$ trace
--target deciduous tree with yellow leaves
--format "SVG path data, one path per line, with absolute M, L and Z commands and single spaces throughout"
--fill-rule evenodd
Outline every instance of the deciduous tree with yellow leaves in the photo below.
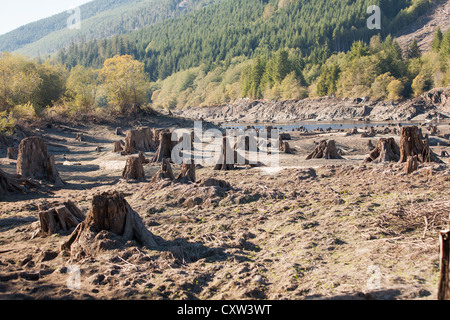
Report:
M 103 67 L 100 71 L 99 75 L 106 93 L 109 105 L 113 107 L 122 115 L 132 114 L 137 112 L 141 106 L 146 100 L 146 94 L 149 87 L 149 77 L 144 71 L 144 64 L 134 59 L 129 55 L 124 55 L 122 56 L 116 56 L 106 60 Z

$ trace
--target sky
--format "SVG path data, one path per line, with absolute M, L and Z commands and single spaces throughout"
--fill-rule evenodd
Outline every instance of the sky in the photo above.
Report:
M 59 13 L 64 12 L 70 9 L 91 1 L 92 0 L 12 0 L 8 1 L 2 1 L 0 12 L 0 35 L 9 32 L 21 26 L 53 15 Z

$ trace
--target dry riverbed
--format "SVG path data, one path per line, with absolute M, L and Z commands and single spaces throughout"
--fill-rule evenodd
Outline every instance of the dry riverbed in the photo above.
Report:
M 0 299 L 326 299 L 435 299 L 439 277 L 439 231 L 447 227 L 450 198 L 450 168 L 446 157 L 441 158 L 446 164 L 420 164 L 419 171 L 407 176 L 401 164 L 361 164 L 369 152 L 368 139 L 375 145 L 378 138 L 396 136 L 379 134 L 373 138 L 362 138 L 361 134 L 351 135 L 336 131 L 310 135 L 293 132 L 290 144 L 297 153 L 280 155 L 280 169 L 269 174 L 259 168 L 240 167 L 235 171 L 218 172 L 209 167 L 197 168 L 197 180 L 213 178 L 227 181 L 231 188 L 163 182 L 152 185 L 148 182 L 132 183 L 120 180 L 126 158 L 112 152 L 112 143 L 118 139 L 111 128 L 99 126 L 87 130 L 85 142 L 76 141 L 73 134 L 48 129 L 47 134 L 66 141 L 61 142 L 68 150 L 50 149 L 56 156 L 57 167 L 67 184 L 63 188 L 43 185 L 29 194 L 5 196 L 0 203 Z M 70 234 L 31 238 L 38 222 L 38 204 L 59 204 L 67 200 L 73 201 L 84 213 L 88 212 L 94 194 L 111 190 L 123 191 L 130 206 L 140 214 L 149 230 L 158 237 L 164 249 L 152 250 L 131 242 L 102 251 L 98 256 L 75 261 L 60 251 L 60 247 Z M 323 139 L 334 139 L 345 160 L 305 160 L 306 156 Z M 0 167 L 11 174 L 15 169 L 15 160 L 1 159 Z M 159 165 L 147 164 L 144 170 L 148 181 L 159 169 Z M 432 146 L 433 152 L 450 151 L 447 141 Z M 450 133 L 450 128 L 448 124 L 439 127 L 442 135 Z M 175 175 L 181 168 L 174 166 Z M 100 152 L 95 151 L 97 146 L 103 147 Z M 436 136 L 437 141 L 446 141 Z

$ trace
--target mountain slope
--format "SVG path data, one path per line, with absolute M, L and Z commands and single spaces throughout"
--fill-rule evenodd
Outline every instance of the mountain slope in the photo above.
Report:
M 418 19 L 412 23 L 395 34 L 397 40 L 404 50 L 409 47 L 410 43 L 415 39 L 417 40 L 421 50 L 424 52 L 429 51 L 431 47 L 431 43 L 434 37 L 434 33 L 437 27 L 441 28 L 442 32 L 444 32 L 450 28 L 450 0 L 441 0 L 439 1 L 435 0 L 432 6 Z
M 332 0 L 224 0 L 179 18 L 170 19 L 124 36 L 120 40 L 127 44 L 128 51 L 111 50 L 112 54 L 130 54 L 146 64 L 146 71 L 150 73 L 152 79 L 164 78 L 175 72 L 204 64 L 209 65 L 216 62 L 228 60 L 238 56 L 253 57 L 268 54 L 282 48 L 289 48 L 300 51 L 318 61 L 325 61 L 331 51 L 348 51 L 354 41 L 361 40 L 367 41 L 375 34 L 380 33 L 385 36 L 415 20 L 431 3 L 427 0 Z M 60 61 L 70 66 L 78 64 L 99 67 L 107 56 L 100 58 L 91 52 L 105 52 L 113 40 L 84 43 L 74 46 L 60 55 Z M 374 4 L 380 5 L 384 23 L 382 30 L 368 30 L 366 22 L 368 17 L 367 8 Z
M 207 5 L 218 0 L 100 0 L 96 0 L 80 6 L 81 18 L 81 30 L 67 29 L 67 20 L 70 16 L 71 12 L 64 12 L 19 28 L 4 35 L 0 36 L 0 51 L 16 51 L 30 56 L 43 55 L 57 51 L 73 42 L 77 43 L 85 40 L 109 38 L 114 35 L 119 35 L 142 28 L 169 18 L 176 17 Z

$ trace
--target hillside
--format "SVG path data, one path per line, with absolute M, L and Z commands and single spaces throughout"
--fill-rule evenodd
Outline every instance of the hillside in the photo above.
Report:
M 435 30 L 439 26 L 443 33 L 450 28 L 450 1 L 443 1 L 435 0 L 430 8 L 418 19 L 413 23 L 405 27 L 394 35 L 401 46 L 405 49 L 409 46 L 413 39 L 417 40 L 422 52 L 426 52 L 430 50 Z
M 81 20 L 82 18 L 81 29 L 77 30 L 67 28 L 67 21 L 71 14 L 70 12 L 64 12 L 42 20 L 23 26 L 0 37 L 0 51 L 15 51 L 31 56 L 44 55 L 55 52 L 73 42 L 77 43 L 85 40 L 109 38 L 114 35 L 119 35 L 139 29 L 169 18 L 177 17 L 183 14 L 195 10 L 216 0 L 112 0 L 96 0 L 80 6 Z
M 175 72 L 204 64 L 208 65 L 240 56 L 249 58 L 270 53 L 282 48 L 290 48 L 298 51 L 305 55 L 312 55 L 315 61 L 320 62 L 327 58 L 330 52 L 349 50 L 353 42 L 360 40 L 369 41 L 372 36 L 379 33 L 385 36 L 414 21 L 430 5 L 428 0 L 375 1 L 381 7 L 382 20 L 387 22 L 380 31 L 367 29 L 367 9 L 374 1 L 362 0 L 353 1 L 351 5 L 346 1 L 321 1 L 301 0 L 296 1 L 274 0 L 224 0 L 191 13 L 181 18 L 170 19 L 124 36 L 120 39 L 128 46 L 127 53 L 146 64 L 146 71 L 150 73 L 151 79 L 164 78 Z M 83 43 L 75 46 L 62 54 L 61 62 L 70 66 L 77 64 L 87 66 L 100 67 L 103 60 L 110 57 L 104 56 L 100 61 L 91 52 L 102 52 L 114 40 Z M 119 55 L 122 52 L 112 52 Z

